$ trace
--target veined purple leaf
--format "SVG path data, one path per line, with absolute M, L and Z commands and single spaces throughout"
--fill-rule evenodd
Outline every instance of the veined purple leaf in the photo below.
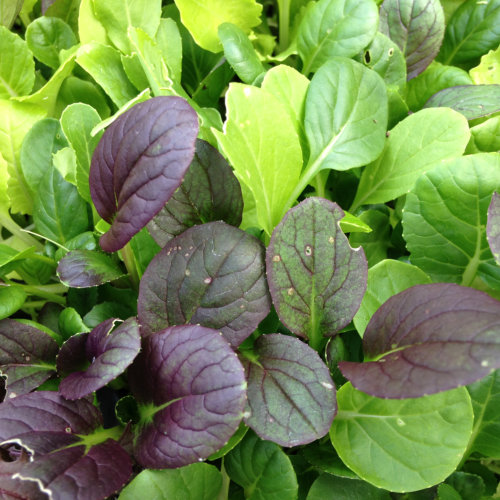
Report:
M 87 452 L 85 446 L 76 446 L 67 448 L 44 455 L 23 467 L 14 477 L 30 483 L 35 480 L 50 496 L 51 500 L 82 499 L 104 499 L 117 492 L 128 480 L 132 473 L 132 464 L 130 456 L 114 439 L 109 439 L 103 443 L 92 446 Z
M 439 0 L 384 0 L 380 10 L 380 31 L 396 43 L 404 54 L 407 66 L 407 80 L 412 79 L 422 72 L 433 60 L 439 51 L 444 35 L 445 29 L 444 12 Z
M 198 119 L 196 113 L 183 98 L 172 96 L 162 96 L 137 104 L 112 123 L 103 135 L 93 154 L 89 176 L 91 197 L 100 216 L 111 224 L 111 228 L 99 239 L 103 250 L 110 252 L 120 249 L 158 213 L 182 182 L 185 173 L 193 157 L 195 142 L 198 132 Z
M 58 263 L 57 273 L 62 283 L 70 287 L 79 288 L 94 287 L 116 279 L 124 275 L 118 264 L 112 260 L 110 256 L 102 253 L 89 250 L 73 250 L 65 255 Z
M 480 291 L 454 284 L 426 284 L 412 287 L 391 297 L 373 315 L 365 331 L 363 342 L 365 356 L 371 360 L 363 363 L 339 362 L 341 373 L 359 390 L 377 397 L 388 398 L 413 398 L 448 390 L 471 383 L 487 375 L 493 370 L 500 368 L 500 302 Z
M 367 264 L 362 248 L 352 249 L 338 224 L 344 215 L 343 210 L 336 204 L 321 198 L 309 198 L 287 212 L 274 231 L 266 254 L 267 274 L 270 290 L 274 305 L 281 321 L 294 333 L 310 340 L 312 346 L 318 346 L 323 336 L 331 336 L 350 322 L 358 309 L 366 288 Z
M 436 93 L 425 103 L 424 108 L 435 107 L 449 107 L 460 113 L 470 120 L 490 115 L 500 111 L 500 85 L 492 84 L 486 85 L 465 85 L 446 88 Z
M 137 427 L 134 456 L 142 466 L 153 468 L 176 468 L 205 459 L 224 445 L 235 432 L 242 418 L 246 399 L 246 384 L 243 367 L 227 342 L 218 332 L 201 326 L 173 326 L 143 339 L 143 349 L 129 370 L 129 379 L 132 391 L 140 405 L 141 421 Z
M 494 192 L 488 209 L 487 224 L 486 233 L 488 242 L 491 250 L 496 262 L 500 265 L 500 195 L 496 192 Z
M 248 381 L 248 404 L 251 416 L 245 418 L 245 423 L 253 429 L 262 439 L 269 440 L 284 446 L 293 446 L 309 443 L 324 436 L 328 432 L 336 411 L 335 387 L 327 367 L 316 352 L 297 338 L 278 334 L 267 334 L 258 338 L 254 345 L 254 353 L 257 359 L 255 363 L 248 360 L 243 361 Z
M 77 371 L 70 374 L 61 381 L 59 388 L 60 393 L 67 399 L 73 400 L 81 398 L 101 388 L 124 372 L 140 351 L 140 339 L 139 326 L 135 318 L 130 318 L 113 330 L 116 320 L 110 319 L 98 325 L 85 338 L 85 352 L 87 360 L 91 363 L 89 367 L 83 371 Z M 72 360 L 78 357 L 78 353 L 70 344 L 68 355 Z M 65 356 L 66 351 L 63 344 L 58 359 Z M 61 365 L 67 367 L 69 363 L 62 360 Z
M 141 336 L 147 336 L 169 326 L 189 323 L 201 325 L 220 330 L 233 347 L 238 346 L 258 325 L 270 311 L 270 300 L 265 277 L 264 248 L 258 240 L 242 230 L 221 222 L 213 222 L 191 228 L 169 242 L 153 259 L 144 274 L 140 285 L 138 303 L 138 320 L 141 327 Z
M 0 372 L 6 379 L 6 397 L 11 398 L 19 395 L 28 393 L 35 389 L 55 373 L 55 359 L 58 349 L 57 343 L 46 333 L 32 326 L 21 323 L 11 319 L 2 319 L 0 323 Z
M 101 414 L 89 399 L 81 399 L 77 401 L 67 401 L 56 392 L 46 391 L 38 391 L 6 400 L 0 406 L 0 442 L 16 442 L 25 447 L 37 456 L 80 441 L 79 435 L 89 434 L 103 424 Z
M 194 158 L 185 176 L 184 181 L 168 202 L 154 218 L 148 223 L 148 230 L 157 243 L 162 247 L 174 237 L 192 226 L 212 221 L 222 220 L 231 225 L 238 227 L 241 221 L 243 206 L 241 188 L 231 168 L 225 159 L 215 148 L 205 141 L 198 139 Z

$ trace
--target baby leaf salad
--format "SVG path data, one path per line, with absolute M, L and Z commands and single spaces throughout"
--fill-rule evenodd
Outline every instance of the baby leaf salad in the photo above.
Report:
M 476 500 L 500 497 L 500 0 L 43 0 L 0 0 L 0 497 L 7 499 L 129 499 L 247 500 L 399 499 Z

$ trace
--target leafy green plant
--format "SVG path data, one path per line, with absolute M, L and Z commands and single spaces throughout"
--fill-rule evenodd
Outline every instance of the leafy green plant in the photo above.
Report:
M 500 151 L 499 147 L 500 79 L 498 69 L 500 1 L 375 0 L 211 0 L 202 5 L 188 0 L 33 0 L 0 3 L 0 365 L 4 396 L 0 408 L 0 489 L 6 498 L 68 498 L 305 499 L 325 498 L 470 499 L 499 498 L 500 463 L 500 266 Z

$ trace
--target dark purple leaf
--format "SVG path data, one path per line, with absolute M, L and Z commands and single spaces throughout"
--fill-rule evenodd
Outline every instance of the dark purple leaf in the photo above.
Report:
M 380 10 L 380 23 L 379 30 L 396 43 L 403 53 L 406 59 L 408 81 L 422 72 L 433 60 L 439 51 L 444 36 L 445 24 L 443 9 L 439 0 L 384 0 Z
M 8 399 L 0 405 L 0 442 L 14 441 L 24 446 L 36 455 L 42 455 L 57 449 L 80 441 L 79 435 L 89 434 L 97 428 L 102 425 L 101 413 L 88 399 L 73 401 L 64 400 L 57 392 L 45 391 L 39 391 Z
M 154 468 L 176 468 L 205 459 L 224 445 L 235 432 L 242 418 L 246 399 L 246 384 L 243 367 L 227 342 L 217 331 L 200 326 L 173 326 L 143 339 L 143 349 L 129 370 L 129 378 L 132 391 L 139 402 L 142 420 L 136 428 L 138 433 L 135 442 L 135 457 L 142 466 Z
M 104 386 L 124 372 L 140 351 L 140 339 L 139 326 L 133 317 L 124 322 L 112 331 L 116 320 L 110 319 L 95 327 L 86 337 L 85 350 L 87 360 L 91 362 L 90 366 L 83 371 L 73 372 L 61 381 L 59 388 L 60 393 L 67 399 L 78 399 L 90 394 Z M 68 355 L 76 361 L 77 353 L 74 349 L 75 345 L 73 342 Z M 60 363 L 68 368 L 68 361 Z
M 156 97 L 136 105 L 122 115 L 112 123 L 103 135 L 93 154 L 89 176 L 91 196 L 99 215 L 111 224 L 111 228 L 100 239 L 101 247 L 106 251 L 111 252 L 120 249 L 158 213 L 182 182 L 185 173 L 193 157 L 196 137 L 198 133 L 198 121 L 196 113 L 185 100 L 179 97 L 169 96 L 167 97 Z
M 59 262 L 57 269 L 57 273 L 60 279 L 65 285 L 75 288 L 82 288 L 98 286 L 110 281 L 114 280 L 124 275 L 118 264 L 112 260 L 110 256 L 102 253 L 89 250 L 75 250 L 66 254 Z
M 263 439 L 270 440 L 283 446 L 293 446 L 309 443 L 322 437 L 328 432 L 336 411 L 335 387 L 327 367 L 316 352 L 297 338 L 278 334 L 267 334 L 258 338 L 254 345 L 255 362 L 243 360 L 248 382 L 248 401 L 250 416 L 245 418 L 245 422 Z
M 32 326 L 9 319 L 0 320 L 0 373 L 6 377 L 6 396 L 10 398 L 17 395 L 29 393 L 55 374 L 55 359 L 58 349 L 58 345 L 47 333 Z
M 138 304 L 138 317 L 142 335 L 147 336 L 168 326 L 190 323 L 197 324 L 220 330 L 233 347 L 238 346 L 258 325 L 270 310 L 270 299 L 265 278 L 264 249 L 260 241 L 241 230 L 221 222 L 212 222 L 191 228 L 172 240 L 153 259 L 144 274 L 140 284 Z
M 500 265 L 500 195 L 496 192 L 494 192 L 488 209 L 486 234 L 489 245 L 496 262 Z
M 192 226 L 212 221 L 223 220 L 229 224 L 237 227 L 241 222 L 243 203 L 240 185 L 227 162 L 217 150 L 208 143 L 202 140 L 197 140 L 195 156 L 180 187 L 168 202 L 148 225 L 148 230 L 157 243 L 162 247 L 173 238 Z
M 364 355 L 371 360 L 363 363 L 340 362 L 339 367 L 344 376 L 359 390 L 377 397 L 396 399 L 418 397 L 451 389 L 474 382 L 489 374 L 493 370 L 500 368 L 500 302 L 480 291 L 453 284 L 429 284 L 414 286 L 390 298 L 373 315 L 366 329 L 363 339 Z
M 68 338 L 62 345 L 57 356 L 57 372 L 61 377 L 78 370 L 84 370 L 90 365 L 90 361 L 87 357 L 86 348 L 87 339 L 89 334 L 88 332 L 84 332 L 75 334 Z
M 366 288 L 367 265 L 363 250 L 351 248 L 346 237 L 338 225 L 344 214 L 343 210 L 336 204 L 320 198 L 309 198 L 287 212 L 274 231 L 266 254 L 267 273 L 270 290 L 274 305 L 281 321 L 295 334 L 309 339 L 312 346 L 316 348 L 320 343 L 323 336 L 331 336 L 350 322 L 358 309 Z
M 467 85 L 451 87 L 442 90 L 433 95 L 425 104 L 423 108 L 436 107 L 449 107 L 460 113 L 470 120 L 490 115 L 500 111 L 500 85 L 490 84 L 492 85 Z
M 43 486 L 43 490 L 49 494 L 52 500 L 82 499 L 104 499 L 117 492 L 128 480 L 132 473 L 132 463 L 129 455 L 116 441 L 109 439 L 105 442 L 93 446 L 86 452 L 86 446 L 76 446 L 67 448 L 47 454 L 24 466 L 16 476 L 29 481 L 36 481 Z

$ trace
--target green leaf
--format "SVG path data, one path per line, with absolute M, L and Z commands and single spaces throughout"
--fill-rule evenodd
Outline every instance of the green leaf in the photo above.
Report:
M 175 82 L 180 82 L 182 70 L 182 41 L 178 26 L 174 20 L 162 18 L 156 34 L 155 40 L 157 45 L 161 52 L 162 56 L 165 60 L 168 68 L 168 73 L 171 79 Z
M 34 247 L 30 247 L 20 252 L 4 244 L 0 244 L 0 276 L 4 277 L 17 267 L 24 260 L 29 257 L 35 252 L 36 248 Z
M 340 227 L 344 233 L 355 233 L 359 232 L 364 233 L 370 233 L 373 229 L 360 218 L 353 215 L 347 212 L 344 212 L 344 216 L 340 223 Z
M 76 153 L 77 168 L 76 175 L 76 183 L 80 196 L 87 201 L 91 202 L 88 177 L 89 179 L 89 174 L 90 164 L 93 152 L 103 134 L 103 130 L 93 136 L 91 132 L 96 125 L 100 123 L 101 119 L 96 110 L 87 104 L 79 103 L 74 103 L 67 107 L 61 115 L 61 126 L 68 141 Z
M 53 155 L 53 165 L 60 173 L 64 180 L 76 186 L 76 171 L 77 167 L 76 160 L 76 153 L 72 147 L 65 147 Z
M 202 4 L 197 0 L 176 0 L 175 2 L 179 10 L 183 25 L 187 28 L 198 45 L 206 50 L 216 53 L 222 51 L 222 45 L 218 36 L 218 27 L 222 24 L 226 22 L 232 23 L 240 28 L 248 35 L 250 29 L 260 24 L 260 18 L 262 7 L 256 0 L 205 0 Z
M 150 500 L 167 500 L 175 498 L 186 500 L 215 500 L 222 486 L 222 477 L 220 472 L 215 466 L 203 463 L 195 463 L 190 465 L 175 469 L 153 470 L 143 470 L 123 489 L 118 498 L 120 500 L 135 500 L 141 497 Z
M 479 124 L 471 128 L 471 139 L 466 152 L 478 153 L 476 152 L 500 152 L 500 116 L 494 116 Z
M 362 301 L 360 307 L 353 320 L 356 328 L 362 337 L 371 317 L 380 306 L 387 300 L 394 295 L 412 286 L 419 284 L 431 283 L 431 279 L 420 269 L 416 266 L 395 260 L 388 259 L 380 262 L 368 270 L 367 289 Z
M 33 87 L 35 79 L 35 70 L 33 57 L 25 41 L 19 36 L 9 31 L 6 27 L 0 25 L 0 54 L 2 54 L 0 61 L 0 99 L 7 99 L 14 96 L 29 94 Z
M 377 488 L 369 483 L 359 480 L 339 477 L 329 474 L 322 474 L 314 482 L 310 489 L 306 500 L 324 500 L 331 497 L 334 491 L 335 500 L 391 500 L 389 492 Z
M 446 88 L 461 85 L 468 85 L 472 84 L 471 78 L 466 71 L 454 66 L 446 66 L 434 61 L 424 70 L 424 72 L 408 82 L 407 87 L 406 101 L 410 109 L 415 112 L 423 108 L 425 104 L 435 93 Z
M 144 228 L 136 234 L 130 241 L 130 245 L 132 249 L 138 272 L 140 277 L 142 275 L 152 259 L 161 249 L 161 248 L 148 232 L 147 228 Z
M 317 70 L 334 56 L 351 57 L 355 55 L 369 44 L 375 35 L 378 25 L 378 13 L 376 3 L 372 0 L 359 0 L 355 2 L 351 2 L 344 0 L 320 0 L 308 9 L 300 25 L 297 37 L 297 45 L 299 54 L 303 62 L 302 73 L 306 75 Z
M 226 95 L 227 120 L 224 126 L 224 133 L 212 129 L 222 150 L 232 166 L 239 181 L 247 186 L 254 197 L 260 226 L 270 235 L 276 224 L 280 221 L 288 199 L 297 183 L 302 166 L 302 155 L 298 136 L 294 126 L 282 102 L 268 91 L 244 84 L 232 83 Z M 283 148 L 284 143 L 287 147 Z
M 78 23 L 79 11 L 81 0 L 55 0 L 47 9 L 44 15 L 47 17 L 54 17 L 62 19 L 65 23 L 69 25 L 74 32 L 74 33 L 78 33 Z
M 464 151 L 470 136 L 468 125 L 466 119 L 458 113 L 452 110 L 444 108 L 439 108 L 419 111 L 409 116 L 391 130 L 382 155 L 374 162 L 367 166 L 363 172 L 351 211 L 364 204 L 373 203 L 383 203 L 399 197 L 410 190 L 420 175 L 436 166 L 439 162 L 460 156 Z
M 87 332 L 90 330 L 87 326 L 83 321 L 79 313 L 72 307 L 65 307 L 61 312 L 59 316 L 58 324 L 59 330 L 65 341 L 72 336 L 79 333 Z
M 318 70 L 311 81 L 306 99 L 305 112 L 305 128 L 310 147 L 310 157 L 305 176 L 312 177 L 322 169 L 346 170 L 366 164 L 378 157 L 384 147 L 387 118 L 387 97 L 385 84 L 380 76 L 359 63 L 349 59 L 335 57 L 331 59 Z
M 21 9 L 23 5 L 24 1 L 22 0 L 0 0 L 0 25 L 4 26 L 8 29 L 10 29 Z
M 396 0 L 384 0 L 380 10 L 380 31 L 398 44 L 406 59 L 408 81 L 417 76 L 428 66 L 438 53 L 444 34 L 445 29 L 443 8 L 438 0 L 411 0 L 403 2 Z
M 208 460 L 212 461 L 221 458 L 231 451 L 234 447 L 238 445 L 246 434 L 249 429 L 242 421 L 237 430 L 225 445 L 220 449 L 209 457 L 208 456 Z
M 500 47 L 495 50 L 491 50 L 486 54 L 481 57 L 480 64 L 470 70 L 470 76 L 475 84 L 500 84 Z
M 445 483 L 443 483 L 438 486 L 437 493 L 438 495 L 437 500 L 463 500 L 460 494 L 451 486 Z
M 471 63 L 490 50 L 497 48 L 500 42 L 500 0 L 490 0 L 485 3 L 474 0 L 466 0 L 455 12 L 447 24 L 445 35 L 438 59 L 445 64 Z
M 109 44 L 110 42 L 107 35 L 106 30 L 102 23 L 97 18 L 94 11 L 93 0 L 81 0 L 78 18 L 78 33 L 81 44 L 84 45 L 93 42 L 104 44 Z
M 261 440 L 250 430 L 237 447 L 225 456 L 224 465 L 231 480 L 243 487 L 245 491 L 245 500 L 293 500 L 297 498 L 298 487 L 297 480 L 291 461 L 281 448 L 274 443 Z
M 468 386 L 467 388 L 471 397 L 475 420 L 472 436 L 468 448 L 468 453 L 472 453 L 476 452 L 488 457 L 499 460 L 500 458 L 500 372 L 498 369 L 483 379 Z
M 88 44 L 81 46 L 77 53 L 76 62 L 86 70 L 104 90 L 118 107 L 123 106 L 136 96 L 137 92 L 130 82 L 123 68 L 119 52 L 111 47 L 99 43 L 93 42 Z
M 462 500 L 481 500 L 485 491 L 485 485 L 483 479 L 478 475 L 456 470 L 450 477 L 446 479 L 446 483 L 453 487 L 459 494 Z
M 92 0 L 95 17 L 105 28 L 107 35 L 113 44 L 122 52 L 126 54 L 130 53 L 132 49 L 127 36 L 128 29 L 131 27 L 140 28 L 152 38 L 154 37 L 160 23 L 161 11 L 161 0 Z
M 20 309 L 24 303 L 27 297 L 27 295 L 25 291 L 19 287 L 11 286 L 0 286 L 0 320 L 8 317 L 12 315 Z
M 425 272 L 436 282 L 453 282 L 468 286 L 479 286 L 476 277 L 480 277 L 490 286 L 498 288 L 500 284 L 500 269 L 496 264 L 486 238 L 487 209 L 493 193 L 500 185 L 500 157 L 494 153 L 483 153 L 455 159 L 444 164 L 421 176 L 412 191 L 407 196 L 403 214 L 403 235 L 407 243 L 411 261 Z
M 9 197 L 11 212 L 32 213 L 33 207 L 33 200 L 26 182 L 21 168 L 20 155 L 21 145 L 26 134 L 37 121 L 44 117 L 45 113 L 40 107 L 30 104 L 4 100 L 0 99 L 0 116 L 2 116 L 2 120 L 0 120 L 0 152 L 7 165 L 8 178 L 7 181 L 7 193 Z
M 59 54 L 62 49 L 68 49 L 78 42 L 71 28 L 63 20 L 56 17 L 44 17 L 36 18 L 26 29 L 26 41 L 29 48 L 37 59 L 53 69 L 59 68 L 60 63 Z
M 90 228 L 86 202 L 78 194 L 76 187 L 65 181 L 56 169 L 52 168 L 45 174 L 40 183 L 35 199 L 33 217 L 36 229 L 39 233 L 48 238 L 62 244 Z
M 346 383 L 338 392 L 339 410 L 330 432 L 332 442 L 343 461 L 363 479 L 378 487 L 397 492 L 407 492 L 427 488 L 442 481 L 455 470 L 465 450 L 472 430 L 473 416 L 470 398 L 464 387 L 415 399 L 392 400 L 376 398 L 354 389 L 350 383 Z
M 224 49 L 224 55 L 231 66 L 242 81 L 242 82 L 252 84 L 266 71 L 260 60 L 251 42 L 248 37 L 242 29 L 235 25 L 230 23 L 224 23 L 219 26 L 218 31 L 219 37 Z
M 44 118 L 33 125 L 33 126 L 26 135 L 21 146 L 20 157 L 22 172 L 33 196 L 38 189 L 41 180 L 45 174 L 52 166 L 52 155 L 64 147 L 68 144 L 58 121 L 52 118 Z

